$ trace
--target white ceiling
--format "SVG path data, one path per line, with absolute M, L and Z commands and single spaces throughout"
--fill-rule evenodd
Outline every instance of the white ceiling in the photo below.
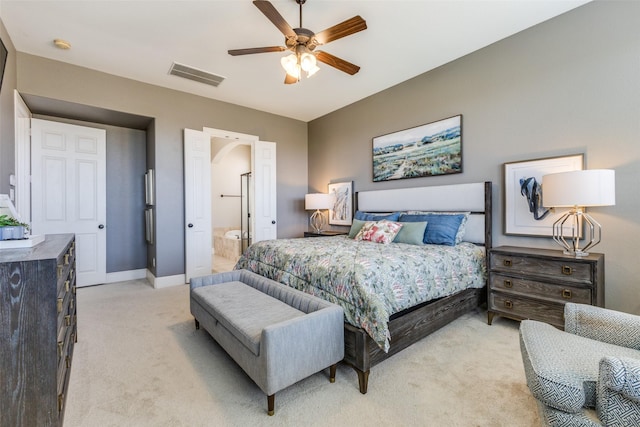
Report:
M 327 44 L 321 49 L 362 67 L 360 72 L 351 76 L 319 62 L 321 70 L 313 77 L 292 85 L 283 85 L 284 73 L 279 59 L 290 52 L 266 53 L 233 57 L 227 54 L 228 49 L 284 45 L 284 36 L 249 0 L 173 1 L 143 0 L 84 0 L 56 1 L 0 0 L 0 16 L 17 50 L 23 52 L 177 90 L 248 107 L 304 121 L 312 120 L 451 61 L 588 2 L 588 0 L 396 0 L 392 1 L 346 0 L 308 0 L 303 7 L 303 26 L 317 33 L 356 15 L 362 16 L 367 22 L 366 30 Z M 168 71 L 174 61 L 226 77 L 217 88 L 169 75 Z M 273 0 L 272 4 L 293 28 L 299 26 L 299 7 L 294 0 Z M 56 37 L 71 42 L 71 50 L 58 50 L 52 43 Z

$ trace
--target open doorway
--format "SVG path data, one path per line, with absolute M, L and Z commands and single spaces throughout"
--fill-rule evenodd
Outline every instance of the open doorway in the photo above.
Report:
M 216 197 L 212 191 L 212 163 L 222 159 L 238 145 L 249 145 L 251 156 L 251 178 L 248 182 L 248 202 L 251 215 L 249 221 L 250 226 L 249 237 L 252 242 L 277 238 L 276 161 L 276 146 L 274 142 L 260 141 L 257 136 L 246 135 L 204 127 L 204 131 L 184 129 L 185 157 L 184 177 L 185 189 L 185 279 L 188 283 L 190 278 L 208 274 L 212 271 L 213 227 L 213 205 L 222 199 L 219 193 Z M 223 182 L 232 182 L 239 178 L 235 177 L 224 177 Z M 212 140 L 223 139 L 216 145 L 216 149 L 212 151 Z
M 242 143 L 218 138 L 212 138 L 212 181 L 212 232 L 213 252 L 212 264 L 214 272 L 231 271 L 243 251 L 248 245 L 251 237 L 250 222 L 251 208 L 250 204 L 251 182 L 251 142 Z M 233 145 L 230 149 L 222 150 L 229 145 Z

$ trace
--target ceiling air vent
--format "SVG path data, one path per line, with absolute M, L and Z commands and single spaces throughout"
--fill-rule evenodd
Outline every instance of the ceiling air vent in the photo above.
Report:
M 226 78 L 218 75 L 217 75 L 198 69 L 174 62 L 170 69 L 169 74 L 185 78 L 186 79 L 202 83 L 216 87 Z

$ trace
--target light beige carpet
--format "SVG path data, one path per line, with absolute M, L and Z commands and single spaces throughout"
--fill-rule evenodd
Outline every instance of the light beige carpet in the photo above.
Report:
M 196 331 L 189 311 L 188 285 L 154 290 L 143 280 L 78 289 L 78 322 L 79 340 L 75 348 L 65 416 L 65 426 L 447 426 L 538 426 L 539 422 L 535 403 L 526 386 L 519 348 L 517 322 L 498 318 L 488 327 L 484 310 L 468 314 L 372 369 L 367 395 L 359 394 L 356 374 L 349 366 L 339 365 L 335 384 L 329 383 L 327 372 L 319 373 L 276 394 L 275 416 L 266 416 L 266 397 L 204 330 Z

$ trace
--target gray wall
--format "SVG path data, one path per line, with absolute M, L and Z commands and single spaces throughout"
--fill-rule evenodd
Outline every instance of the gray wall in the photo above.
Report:
M 146 268 L 146 248 L 144 214 L 145 203 L 144 194 L 144 176 L 146 169 L 146 131 L 110 126 L 102 126 L 106 129 L 107 141 L 106 153 L 107 185 L 106 193 L 107 205 L 107 273 L 140 269 Z
M 148 129 L 147 166 L 156 169 L 156 244 L 148 251 L 149 267 L 156 277 L 184 274 L 183 143 L 183 128 L 200 129 L 204 126 L 255 135 L 262 140 L 277 142 L 278 224 L 278 237 L 300 236 L 306 228 L 306 213 L 297 207 L 307 191 L 307 123 L 271 114 L 155 86 L 23 53 L 17 53 L 18 90 L 22 93 L 154 118 L 152 129 Z M 204 85 L 202 91 L 215 90 Z M 153 257 L 156 261 L 156 267 L 152 268 Z
M 616 170 L 617 206 L 590 209 L 591 214 L 603 225 L 603 241 L 594 251 L 606 254 L 606 307 L 640 314 L 640 268 L 636 248 L 640 235 L 640 198 L 638 194 L 640 181 L 640 2 L 595 1 L 495 44 L 309 123 L 309 191 L 324 191 L 330 181 L 354 180 L 355 191 L 363 190 L 445 184 L 488 180 L 494 182 L 494 245 L 510 245 L 558 248 L 550 238 L 508 236 L 503 233 L 503 163 L 577 153 L 585 153 L 587 168 L 612 168 Z M 463 154 L 464 170 L 463 174 L 376 183 L 372 181 L 372 138 L 381 135 L 452 116 L 463 113 Z

